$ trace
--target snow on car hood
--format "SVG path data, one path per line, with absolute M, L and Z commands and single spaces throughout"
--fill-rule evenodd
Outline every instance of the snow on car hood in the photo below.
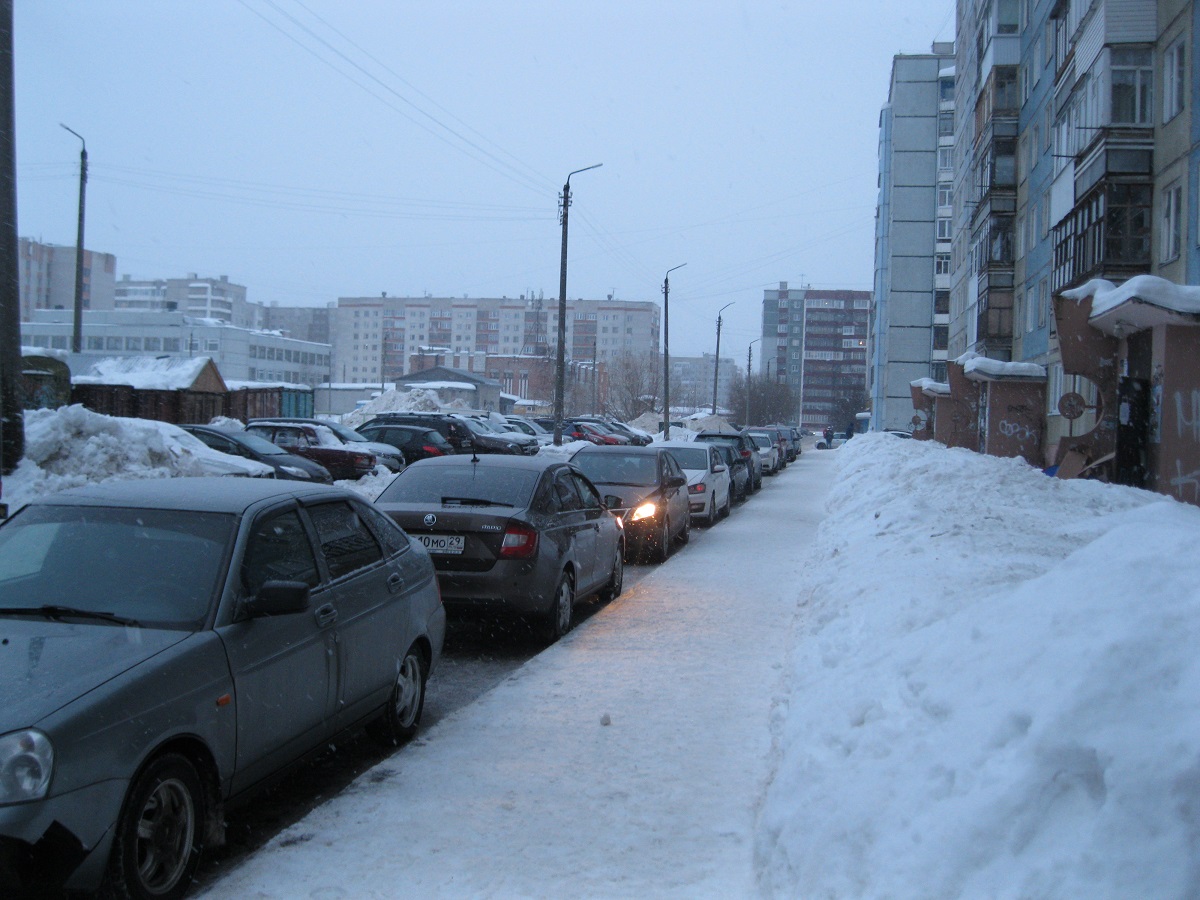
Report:
M 34 725 L 74 700 L 189 636 L 189 631 L 135 628 L 93 623 L 56 622 L 42 619 L 6 617 L 0 621 L 0 733 Z

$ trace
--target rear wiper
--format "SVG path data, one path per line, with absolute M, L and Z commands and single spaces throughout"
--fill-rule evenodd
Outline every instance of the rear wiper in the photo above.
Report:
M 492 506 L 507 505 L 495 501 L 479 498 L 457 497 L 442 497 L 441 500 L 442 505 Z
M 43 605 L 36 607 L 10 608 L 0 608 L 0 615 L 39 615 L 52 620 L 59 621 L 68 617 L 95 619 L 128 626 L 141 627 L 137 620 L 109 612 L 88 610 L 59 605 Z

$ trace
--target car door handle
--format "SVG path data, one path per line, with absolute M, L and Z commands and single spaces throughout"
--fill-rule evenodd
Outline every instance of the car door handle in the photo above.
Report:
M 335 607 L 331 604 L 327 603 L 318 608 L 313 614 L 319 626 L 323 628 L 332 625 L 338 617 L 338 613 Z
M 403 580 L 401 575 L 397 573 L 393 573 L 388 576 L 386 583 L 390 592 L 395 592 L 401 589 L 403 585 Z

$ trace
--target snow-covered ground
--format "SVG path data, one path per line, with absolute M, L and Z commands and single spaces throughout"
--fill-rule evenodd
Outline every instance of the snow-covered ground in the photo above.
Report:
M 1192 898 L 1200 892 L 1200 510 L 1136 489 L 1049 478 L 1022 463 L 881 435 L 865 435 L 834 451 L 809 451 L 741 509 L 485 696 L 442 721 L 210 888 L 212 897 L 552 897 L 599 897 Z M 100 422 L 39 433 L 33 416 L 30 446 L 50 467 L 72 458 L 96 459 L 94 475 L 147 474 L 180 457 L 173 449 L 135 460 L 117 447 L 135 434 Z M 3 483 L 9 502 L 79 480 L 25 464 Z

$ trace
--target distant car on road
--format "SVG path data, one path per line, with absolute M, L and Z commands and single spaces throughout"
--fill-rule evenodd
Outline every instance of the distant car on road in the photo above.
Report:
M 639 557 L 662 563 L 668 558 L 676 542 L 686 544 L 690 537 L 690 507 L 687 490 L 688 478 L 669 452 L 657 443 L 646 447 L 620 446 L 587 446 L 574 453 L 572 461 L 600 490 L 610 508 L 619 512 L 624 521 L 628 559 Z
M 606 508 L 598 491 L 578 470 L 557 456 L 459 455 L 417 461 L 394 479 L 376 500 L 376 505 L 425 546 L 433 558 L 444 602 L 452 612 L 504 612 L 535 617 L 549 640 L 555 640 L 570 630 L 574 605 L 597 591 L 606 600 L 620 595 L 623 586 L 624 538 L 621 520 Z
M 222 839 L 224 812 L 310 753 L 363 725 L 389 745 L 412 738 L 421 718 L 427 680 L 441 657 L 445 620 L 429 555 L 368 501 L 348 490 L 270 478 L 174 478 L 124 481 L 65 491 L 31 502 L 0 527 L 0 611 L 5 645 L 0 657 L 0 879 L 6 895 L 58 896 L 65 891 L 101 891 L 105 897 L 180 898 L 187 891 L 202 853 Z
M 290 453 L 261 436 L 240 430 L 233 430 L 204 425 L 180 425 L 182 429 L 195 437 L 212 449 L 234 456 L 239 456 L 269 465 L 275 470 L 275 477 L 279 479 L 309 481 L 328 484 L 333 480 L 328 470 L 312 460 Z

